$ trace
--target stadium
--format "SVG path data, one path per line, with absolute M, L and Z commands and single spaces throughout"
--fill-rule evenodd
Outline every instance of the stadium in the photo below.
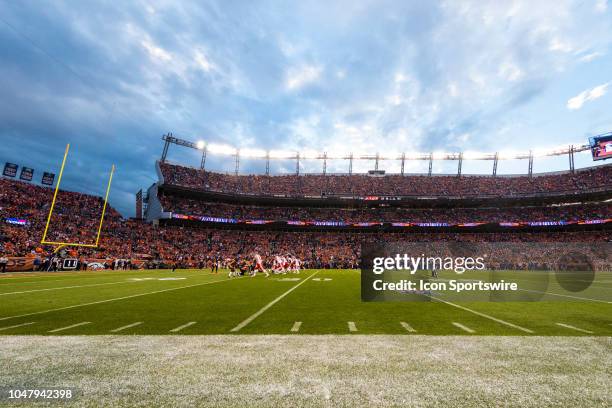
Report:
M 0 190 L 0 406 L 148 407 L 153 406 L 309 406 L 527 407 L 612 405 L 612 162 L 612 123 L 605 108 L 569 117 L 605 95 L 609 82 L 571 97 L 560 112 L 551 102 L 528 63 L 516 67 L 505 60 L 491 72 L 513 86 L 498 85 L 498 92 L 475 94 L 461 84 L 461 59 L 456 71 L 445 65 L 460 51 L 440 48 L 442 60 L 399 42 L 404 54 L 426 61 L 431 73 L 402 54 L 400 68 L 387 71 L 383 43 L 396 39 L 385 30 L 401 21 L 384 12 L 371 40 L 353 32 L 355 26 L 379 15 L 372 5 L 301 5 L 299 13 L 282 12 L 296 27 L 256 31 L 259 22 L 281 28 L 275 7 L 186 4 L 180 7 L 153 2 L 141 5 L 146 17 L 126 6 L 115 8 L 73 5 L 79 12 L 51 6 L 47 17 L 32 5 L 1 6 L 0 43 L 12 45 L 3 82 L 17 105 L 26 100 L 30 119 L 6 104 L 0 109 L 3 171 Z M 459 32 L 474 43 L 458 45 L 485 66 L 501 56 L 468 33 L 491 30 L 489 21 L 531 20 L 517 10 L 487 6 L 463 6 L 380 6 L 389 11 L 402 9 L 411 25 L 422 28 L 433 14 L 459 20 L 486 28 L 432 30 L 433 39 Z M 548 38 L 548 52 L 571 54 L 581 68 L 605 56 L 584 48 L 568 50 L 534 5 L 535 38 L 496 46 L 528 55 Z M 345 87 L 346 77 L 371 89 L 370 77 L 389 82 L 394 95 L 365 95 Z M 19 93 L 12 87 L 31 66 L 44 67 L 53 66 L 23 77 L 41 86 Z M 426 79 L 438 75 L 449 81 L 442 94 L 428 94 Z M 582 69 L 554 58 L 555 70 L 546 74 L 560 83 L 566 69 Z M 276 42 L 283 61 L 295 62 L 282 77 L 273 61 Z M 39 17 L 40 32 L 13 21 L 30 15 Z M 333 40 L 335 51 L 324 50 L 322 43 L 304 45 L 298 38 Z M 214 40 L 191 29 L 201 20 L 211 24 Z M 325 27 L 288 40 L 280 34 L 318 25 Z M 91 28 L 114 20 L 123 22 L 105 36 Z M 480 89 L 484 82 L 470 61 L 467 78 Z M 85 62 L 60 51 L 57 44 L 72 44 Z M 66 34 L 46 19 L 52 15 L 72 28 Z M 429 123 L 423 118 L 439 111 L 445 117 Z M 320 67 L 304 49 L 318 49 Z M 177 38 L 157 26 L 175 27 Z M 581 70 L 581 82 L 594 73 Z M 337 16 L 329 23 L 323 9 Z M 432 102 L 431 112 L 417 110 Z M 358 38 L 350 47 L 345 36 Z

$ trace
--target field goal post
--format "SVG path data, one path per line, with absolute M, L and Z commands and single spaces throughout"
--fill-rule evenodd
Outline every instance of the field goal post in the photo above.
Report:
M 51 245 L 56 246 L 54 253 L 58 252 L 62 248 L 69 246 L 76 247 L 84 247 L 95 248 L 98 246 L 106 210 L 110 190 L 113 176 L 115 169 L 115 164 L 112 165 L 109 177 L 104 200 L 102 212 L 98 225 L 96 239 L 94 244 L 86 244 L 65 242 L 47 241 L 46 239 L 53 212 L 57 198 L 63 173 L 70 147 L 70 144 L 67 144 L 62 162 L 52 201 L 41 242 L 42 245 Z

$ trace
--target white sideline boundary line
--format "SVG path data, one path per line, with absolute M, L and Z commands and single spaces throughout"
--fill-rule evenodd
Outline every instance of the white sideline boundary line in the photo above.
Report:
M 129 281 L 127 282 L 112 282 L 95 284 L 70 286 L 54 288 L 50 288 L 30 290 L 14 292 L 0 293 L 0 297 L 1 296 L 30 293 L 46 291 L 60 290 L 64 289 L 81 288 L 98 286 L 111 285 L 125 283 L 133 283 Z
M 463 306 L 458 305 L 454 303 L 438 298 L 432 296 L 428 296 L 433 299 L 455 307 L 469 312 L 496 322 L 522 331 L 533 335 L 534 331 L 500 319 L 494 317 L 481 312 L 476 311 Z
M 349 321 L 348 323 L 348 327 L 350 332 L 357 332 L 358 330 L 356 326 L 355 322 Z
M 400 322 L 401 325 L 406 331 L 415 333 L 417 331 L 411 326 L 408 323 L 404 322 Z
M 112 333 L 114 333 L 122 331 L 129 328 L 135 327 L 142 324 L 144 322 L 134 322 L 134 323 L 123 326 L 109 331 Z
M 170 332 L 175 333 L 180 331 L 193 325 L 197 323 L 198 322 L 192 321 L 185 324 L 175 328 L 171 330 L 170 331 Z
M 558 326 L 573 330 L 584 333 L 588 334 L 592 334 L 595 332 L 584 329 L 583 329 L 570 325 L 562 323 L 556 323 Z
M 318 271 L 308 276 L 308 277 L 297 284 L 266 305 L 258 311 L 240 323 L 235 327 L 230 330 L 232 332 L 236 332 L 240 330 L 246 326 L 266 311 L 275 304 L 281 300 L 290 293 L 306 282 L 311 278 L 319 273 Z
M 0 328 L 0 331 L 7 330 L 14 328 L 22 327 L 25 326 L 30 325 L 36 323 L 34 322 L 29 322 L 27 323 L 19 324 L 11 326 L 5 327 Z
M 296 321 L 292 327 L 290 331 L 296 333 L 294 332 L 298 332 L 302 324 L 302 322 L 300 321 Z
M 452 322 L 453 325 L 458 328 L 464 331 L 472 334 L 476 331 L 460 323 L 456 322 Z
M 207 282 L 174 288 L 170 288 L 156 291 L 132 295 L 121 297 L 86 303 L 74 305 L 51 309 L 19 315 L 4 317 L 0 318 L 0 321 L 2 321 L 20 317 L 35 315 L 65 310 L 99 304 L 128 299 L 144 296 L 161 293 L 177 290 L 189 288 L 211 284 L 220 283 L 236 279 L 224 279 L 219 281 Z
M 79 288 L 119 284 L 132 283 L 155 282 L 165 278 L 167 276 L 163 276 L 159 277 L 154 277 L 150 280 L 123 280 L 115 282 L 109 282 L 93 284 L 85 285 L 77 285 L 71 286 L 50 288 L 38 289 L 22 291 L 12 292 L 0 293 L 0 296 L 29 293 L 45 291 L 49 291 L 66 289 Z M 48 281 L 38 281 L 36 282 L 21 282 L 24 283 L 52 283 Z M 202 275 L 187 275 L 185 276 L 179 276 L 182 278 L 187 278 Z M 134 278 L 127 278 L 130 279 L 136 279 Z
M 54 333 L 66 330 L 77 327 L 89 324 L 92 322 L 81 322 L 79 323 L 64 327 L 55 329 L 48 331 L 48 333 Z

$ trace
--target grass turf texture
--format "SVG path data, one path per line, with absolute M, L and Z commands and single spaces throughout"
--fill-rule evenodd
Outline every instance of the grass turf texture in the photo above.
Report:
M 497 303 L 474 302 L 460 304 L 463 308 L 440 302 L 387 302 L 363 303 L 360 299 L 360 271 L 322 270 L 267 277 L 260 276 L 229 279 L 224 271 L 215 276 L 206 271 L 192 270 L 171 271 L 155 270 L 151 271 L 115 271 L 93 272 L 10 274 L 0 276 L 0 335 L 89 335 L 108 334 L 121 327 L 138 324 L 123 330 L 120 334 L 289 334 L 417 334 L 440 335 L 503 335 L 612 336 L 612 304 L 592 301 L 519 303 L 515 302 Z M 595 284 L 599 292 L 612 289 L 612 275 L 598 273 Z M 297 332 L 290 332 L 296 322 L 302 322 Z M 349 331 L 348 322 L 354 322 L 356 331 Z M 415 330 L 411 333 L 400 322 L 406 323 Z M 189 323 L 186 328 L 171 332 Z M 461 326 L 469 328 L 473 333 L 464 330 Z
M 320 336 L 239 335 L 235 336 L 62 336 L 53 338 L 37 336 L 5 336 L 0 347 L 0 391 L 9 388 L 72 387 L 75 391 L 76 398 L 69 402 L 14 402 L 0 395 L 0 406 L 149 407 L 158 406 L 186 407 L 201 406 L 230 407 L 320 407 L 343 406 L 482 407 L 603 407 L 612 405 L 610 366 L 612 366 L 611 337 L 505 337 L 469 336 L 332 335 Z

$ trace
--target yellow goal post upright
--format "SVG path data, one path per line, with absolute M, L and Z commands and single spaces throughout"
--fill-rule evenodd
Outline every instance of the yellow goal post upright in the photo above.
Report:
M 73 243 L 67 242 L 47 241 L 46 239 L 53 212 L 57 198 L 64 169 L 70 148 L 70 144 L 67 144 L 62 162 L 52 201 L 41 242 L 42 245 L 56 245 L 54 252 L 58 251 L 62 248 L 67 246 L 80 247 L 85 247 L 94 248 L 98 246 L 104 219 L 110 190 L 114 172 L 115 170 L 115 164 L 112 165 L 109 177 L 104 200 L 102 212 L 98 225 L 98 228 L 95 243 L 91 244 Z

